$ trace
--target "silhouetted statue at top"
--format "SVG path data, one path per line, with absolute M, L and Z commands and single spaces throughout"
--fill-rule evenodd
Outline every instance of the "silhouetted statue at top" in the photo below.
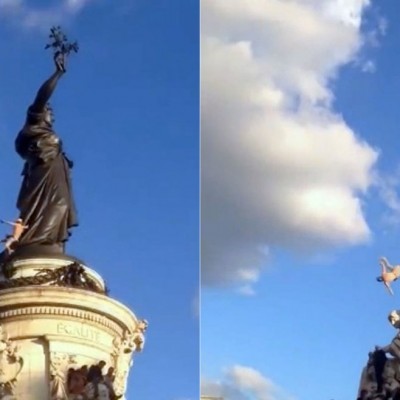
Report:
M 77 225 L 77 216 L 71 188 L 70 170 L 73 163 L 68 159 L 63 150 L 62 142 L 53 129 L 53 116 L 52 109 L 48 102 L 54 91 L 60 78 L 64 75 L 66 59 L 71 49 L 66 50 L 59 47 L 66 44 L 60 42 L 56 45 L 47 45 L 54 48 L 54 59 L 56 70 L 42 85 L 39 89 L 33 103 L 28 108 L 25 124 L 17 136 L 15 146 L 17 152 L 25 162 L 22 174 L 23 179 L 17 203 L 21 218 L 26 227 L 15 245 L 15 251 L 64 252 L 64 246 L 70 235 L 70 228 Z M 52 28 L 52 34 L 56 33 Z

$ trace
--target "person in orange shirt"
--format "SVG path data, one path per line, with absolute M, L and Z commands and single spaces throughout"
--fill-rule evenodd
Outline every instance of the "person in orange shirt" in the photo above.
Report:
M 382 257 L 381 259 L 380 257 L 381 272 L 382 271 L 380 276 L 376 278 L 378 282 L 383 282 L 383 283 L 389 292 L 389 293 L 393 295 L 394 294 L 392 289 L 391 288 L 390 283 L 396 281 L 400 276 L 400 265 L 394 266 L 394 267 L 390 265 L 386 258 Z

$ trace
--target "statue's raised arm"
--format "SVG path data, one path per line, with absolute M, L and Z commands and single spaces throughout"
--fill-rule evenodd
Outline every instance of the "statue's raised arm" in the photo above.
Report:
M 57 85 L 59 78 L 64 74 L 65 70 L 60 68 L 60 64 L 56 63 L 57 68 L 55 72 L 42 84 L 38 91 L 33 103 L 30 107 L 30 111 L 37 114 L 40 114 L 45 112 L 49 101 Z
M 66 64 L 69 53 L 78 51 L 78 46 L 77 42 L 70 43 L 64 33 L 62 32 L 60 27 L 53 27 L 51 29 L 49 37 L 51 41 L 46 45 L 45 49 L 51 48 L 53 51 L 53 58 L 56 70 L 40 87 L 32 104 L 29 108 L 28 121 L 30 124 L 29 113 L 36 119 L 43 115 L 45 119 L 47 114 L 51 114 L 48 109 L 49 108 L 48 103 L 57 85 L 59 79 L 66 71 Z M 51 115 L 47 115 L 47 118 L 51 118 Z

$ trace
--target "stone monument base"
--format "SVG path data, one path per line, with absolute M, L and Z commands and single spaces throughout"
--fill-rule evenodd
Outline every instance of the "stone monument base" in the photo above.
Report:
M 139 321 L 127 307 L 107 296 L 103 279 L 93 270 L 68 257 L 38 258 L 17 259 L 11 263 L 12 278 L 0 274 L 0 399 L 47 400 L 79 400 L 85 392 L 88 399 L 95 398 L 96 391 L 102 392 L 101 399 L 123 398 L 133 351 L 141 351 L 144 341 L 144 332 L 147 326 L 146 321 Z M 96 378 L 89 381 L 88 369 L 96 370 L 100 361 L 100 379 L 110 370 L 109 386 Z M 68 271 L 72 264 L 81 270 Z

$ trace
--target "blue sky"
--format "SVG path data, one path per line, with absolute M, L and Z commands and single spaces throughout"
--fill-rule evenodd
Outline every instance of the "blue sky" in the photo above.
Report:
M 60 83 L 52 100 L 56 118 L 55 129 L 63 139 L 66 151 L 74 162 L 73 183 L 81 226 L 75 230 L 68 246 L 68 253 L 83 259 L 105 278 L 113 296 L 131 308 L 140 317 L 149 320 L 146 346 L 143 354 L 138 354 L 129 381 L 128 398 L 178 400 L 198 398 L 198 322 L 196 312 L 198 293 L 198 197 L 199 153 L 198 124 L 199 92 L 198 3 L 192 0 L 126 1 L 111 2 L 103 0 L 58 1 L 29 1 L 0 2 L 0 81 L 0 153 L 3 187 L 0 197 L 2 219 L 16 217 L 15 202 L 19 188 L 22 163 L 14 152 L 14 138 L 24 121 L 25 112 L 41 83 L 53 70 L 51 55 L 43 50 L 50 25 L 60 23 L 70 38 L 79 40 L 80 52 L 70 58 L 67 73 Z
M 356 397 L 361 371 L 367 360 L 367 354 L 376 345 L 387 345 L 396 333 L 387 320 L 388 313 L 399 306 L 400 286 L 393 284 L 395 296 L 391 297 L 375 279 L 379 272 L 378 257 L 385 256 L 394 264 L 399 263 L 399 161 L 398 143 L 400 91 L 399 65 L 400 27 L 396 20 L 400 5 L 389 1 L 268 0 L 256 2 L 237 1 L 228 4 L 222 0 L 202 0 L 202 64 L 201 144 L 202 154 L 202 276 L 203 285 L 201 307 L 201 369 L 203 393 L 222 395 L 229 400 L 314 400 L 327 399 L 344 400 Z

